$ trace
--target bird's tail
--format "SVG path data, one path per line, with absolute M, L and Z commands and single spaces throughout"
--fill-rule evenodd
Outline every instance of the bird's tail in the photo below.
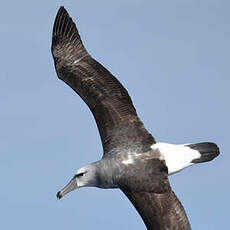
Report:
M 193 160 L 192 163 L 201 163 L 213 160 L 213 159 L 219 155 L 219 150 L 218 146 L 214 143 L 208 142 L 202 142 L 204 143 L 189 144 L 184 146 L 190 147 L 188 148 L 198 151 L 200 153 L 200 157 L 198 158 Z
M 219 155 L 219 150 L 218 146 L 214 143 L 206 142 L 202 142 L 204 143 L 188 144 L 178 145 L 174 144 L 162 143 L 157 143 L 151 146 L 153 150 L 157 149 L 159 152 L 161 156 L 165 161 L 167 168 L 168 166 L 168 171 L 169 175 L 173 174 L 185 168 L 194 164 L 199 163 L 210 161 L 212 160 Z

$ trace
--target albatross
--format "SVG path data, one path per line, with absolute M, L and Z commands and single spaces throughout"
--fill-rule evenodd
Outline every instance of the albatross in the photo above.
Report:
M 58 77 L 73 89 L 85 102 L 93 114 L 98 128 L 103 147 L 103 156 L 101 160 L 89 164 L 79 169 L 67 185 L 57 193 L 57 198 L 59 199 L 69 192 L 81 187 L 115 188 L 120 188 L 132 203 L 142 218 L 148 230 L 187 230 L 191 229 L 189 222 L 184 209 L 180 202 L 172 190 L 169 183 L 168 176 L 196 163 L 200 163 L 209 161 L 215 158 L 219 154 L 219 150 L 216 144 L 208 142 L 178 145 L 156 142 L 152 135 L 148 132 L 139 118 L 131 99 L 127 91 L 122 85 L 109 71 L 93 58 L 88 53 L 83 44 L 75 24 L 64 7 L 60 7 L 54 23 L 52 39 L 52 53 L 54 60 L 55 67 Z

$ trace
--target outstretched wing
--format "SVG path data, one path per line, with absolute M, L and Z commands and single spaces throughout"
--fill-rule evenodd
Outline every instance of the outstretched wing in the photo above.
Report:
M 129 168 L 129 172 L 125 172 L 127 176 L 120 182 L 119 186 L 121 189 L 132 203 L 142 218 L 148 230 L 191 230 L 189 222 L 184 209 L 180 202 L 174 193 L 171 189 L 168 179 L 167 167 L 165 166 L 164 162 L 158 159 L 147 160 L 147 163 L 141 162 L 132 167 Z M 141 174 L 137 173 L 141 170 Z
M 54 23 L 52 43 L 52 52 L 58 77 L 71 87 L 75 91 L 76 91 L 89 107 L 95 118 L 99 130 L 105 153 L 116 147 L 120 147 L 124 145 L 138 145 L 146 143 L 153 144 L 155 139 L 148 133 L 139 119 L 130 97 L 127 91 L 113 75 L 99 63 L 90 56 L 84 47 L 75 24 L 69 16 L 63 6 L 59 10 Z
M 132 203 L 142 218 L 148 230 L 192 230 L 189 223 L 185 212 L 183 207 L 173 191 L 163 193 L 145 192 L 136 192 L 138 193 L 133 192 L 127 193 L 129 192 L 124 192 L 129 199 Z

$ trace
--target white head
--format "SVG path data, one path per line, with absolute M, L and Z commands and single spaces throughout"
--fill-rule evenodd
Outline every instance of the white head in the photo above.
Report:
M 61 190 L 57 193 L 57 198 L 60 199 L 66 194 L 78 188 L 83 187 L 94 187 L 99 185 L 99 180 L 97 171 L 97 167 L 96 163 L 92 163 L 79 169 L 77 172 L 67 185 Z

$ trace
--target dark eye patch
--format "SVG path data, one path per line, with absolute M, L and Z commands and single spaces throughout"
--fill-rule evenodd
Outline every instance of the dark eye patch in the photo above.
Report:
M 86 173 L 80 173 L 75 176 L 77 177 L 81 177 Z

